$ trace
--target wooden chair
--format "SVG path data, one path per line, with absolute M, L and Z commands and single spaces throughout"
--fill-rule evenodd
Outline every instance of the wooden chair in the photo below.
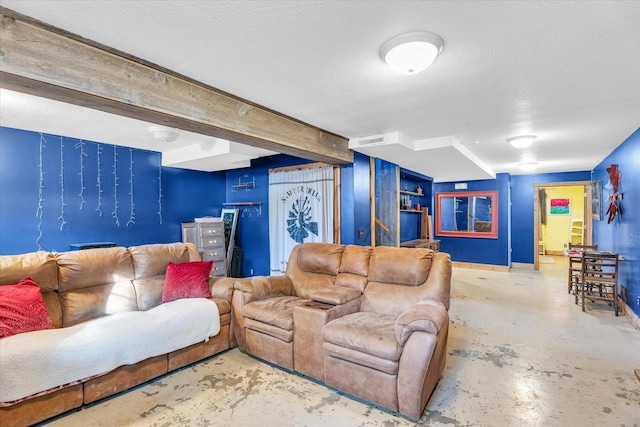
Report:
M 585 311 L 585 302 L 587 298 L 593 302 L 597 300 L 602 300 L 607 302 L 613 306 L 616 316 L 618 316 L 618 268 L 619 258 L 618 253 L 590 251 L 583 251 L 581 259 L 581 271 L 580 276 L 577 282 L 576 305 L 578 301 L 578 291 L 582 301 L 582 311 Z
M 581 258 L 569 256 L 568 279 L 568 293 L 574 292 L 574 294 L 576 293 L 577 281 L 581 273 Z M 569 251 L 598 251 L 598 244 L 588 245 L 577 244 L 569 243 Z

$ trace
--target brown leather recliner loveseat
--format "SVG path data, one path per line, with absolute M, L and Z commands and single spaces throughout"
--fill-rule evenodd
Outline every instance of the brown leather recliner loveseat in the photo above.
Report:
M 334 244 L 308 243 L 294 247 L 290 256 L 284 276 L 258 277 L 236 280 L 232 303 L 236 337 L 240 350 L 285 368 L 313 377 L 337 389 L 367 400 L 413 419 L 420 418 L 428 400 L 442 374 L 445 366 L 451 274 L 450 255 L 426 249 L 349 246 Z

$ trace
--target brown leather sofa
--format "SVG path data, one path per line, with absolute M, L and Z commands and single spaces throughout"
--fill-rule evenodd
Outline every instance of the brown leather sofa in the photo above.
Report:
M 63 328 L 122 311 L 148 310 L 161 304 L 165 270 L 169 262 L 177 263 L 200 260 L 200 255 L 192 244 L 174 243 L 146 245 L 127 248 L 119 247 L 57 253 L 38 252 L 19 255 L 0 256 L 0 285 L 17 283 L 26 276 L 31 276 L 40 286 L 49 315 L 55 328 Z M 210 279 L 209 288 L 220 315 L 220 332 L 208 340 L 162 355 L 152 357 L 132 365 L 121 366 L 108 373 L 50 390 L 46 390 L 16 402 L 4 402 L 0 408 L 0 426 L 24 426 L 38 422 L 128 389 L 161 375 L 235 346 L 235 337 L 231 324 L 231 300 L 233 289 L 233 279 Z
M 419 419 L 444 369 L 446 356 L 451 274 L 451 262 L 448 254 L 425 249 L 349 246 L 333 244 L 308 243 L 294 247 L 290 256 L 284 276 L 258 277 L 236 280 L 232 302 L 236 337 L 240 350 L 288 369 L 296 371 L 324 382 L 328 385 L 397 412 L 411 419 Z

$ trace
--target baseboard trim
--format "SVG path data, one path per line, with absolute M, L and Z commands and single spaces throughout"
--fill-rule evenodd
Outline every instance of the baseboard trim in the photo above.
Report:
M 619 298 L 618 300 L 620 307 L 621 311 L 625 314 L 624 315 L 635 329 L 640 332 L 640 318 L 632 311 L 630 307 Z
M 561 251 L 551 250 L 547 250 L 545 254 L 545 255 L 552 256 L 564 256 L 564 251 L 560 250 Z
M 521 263 L 513 262 L 512 265 L 512 269 L 520 269 L 533 270 L 534 268 L 534 264 L 525 263 Z
M 462 268 L 494 271 L 509 272 L 510 270 L 508 266 L 493 265 L 476 263 L 452 261 L 452 267 Z

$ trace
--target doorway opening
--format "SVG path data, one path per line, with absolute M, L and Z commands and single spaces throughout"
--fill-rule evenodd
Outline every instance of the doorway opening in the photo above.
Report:
M 589 245 L 592 244 L 592 220 L 591 181 L 540 183 L 534 184 L 534 270 L 540 270 L 541 261 L 552 262 L 554 256 L 562 256 L 569 242 Z

